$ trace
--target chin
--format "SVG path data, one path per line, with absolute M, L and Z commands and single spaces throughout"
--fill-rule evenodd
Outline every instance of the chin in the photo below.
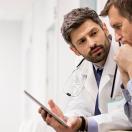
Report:
M 97 60 L 93 60 L 90 62 L 95 63 L 99 63 L 103 61 L 104 61 L 104 59 L 101 59 Z
M 104 56 L 100 58 L 95 61 L 94 63 L 100 63 L 105 61 L 106 57 Z
M 93 63 L 99 63 L 105 60 L 106 56 L 105 58 L 105 54 L 101 54 L 101 55 L 96 57 L 96 59 L 92 58 L 86 58 L 87 60 Z

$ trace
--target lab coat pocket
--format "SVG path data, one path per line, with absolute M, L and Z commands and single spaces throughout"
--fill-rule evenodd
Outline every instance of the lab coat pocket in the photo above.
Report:
M 119 109 L 123 107 L 125 103 L 125 100 L 123 96 L 121 94 L 120 96 L 116 96 L 115 98 L 110 100 L 108 103 L 108 112 L 112 112 Z

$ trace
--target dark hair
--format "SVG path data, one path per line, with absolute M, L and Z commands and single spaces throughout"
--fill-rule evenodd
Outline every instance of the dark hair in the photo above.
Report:
M 61 32 L 64 39 L 68 44 L 72 44 L 71 40 L 70 35 L 73 30 L 77 28 L 87 20 L 90 19 L 101 26 L 101 27 L 103 26 L 102 22 L 99 17 L 97 13 L 93 10 L 87 7 L 83 8 L 80 8 L 74 9 L 70 12 L 64 16 L 64 20 L 61 28 Z
M 131 22 L 132 20 L 132 0 L 108 0 L 105 5 L 103 10 L 101 11 L 100 16 L 107 16 L 111 7 L 112 6 L 113 6 L 118 9 L 119 12 L 121 16 L 125 17 L 127 19 Z

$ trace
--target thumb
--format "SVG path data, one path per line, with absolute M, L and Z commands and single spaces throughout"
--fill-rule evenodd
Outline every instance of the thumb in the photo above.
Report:
M 63 112 L 61 110 L 54 102 L 53 100 L 49 100 L 48 103 L 49 106 L 52 112 L 59 116 L 59 117 L 64 118 Z
M 48 101 L 48 104 L 51 109 L 51 110 L 55 108 L 56 106 L 56 105 L 52 99 Z

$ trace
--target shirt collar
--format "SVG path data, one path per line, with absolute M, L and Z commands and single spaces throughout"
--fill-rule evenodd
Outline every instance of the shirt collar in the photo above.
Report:
M 105 67 L 100 67 L 94 64 L 93 65 L 94 67 L 97 72 L 97 69 L 101 70 Z

